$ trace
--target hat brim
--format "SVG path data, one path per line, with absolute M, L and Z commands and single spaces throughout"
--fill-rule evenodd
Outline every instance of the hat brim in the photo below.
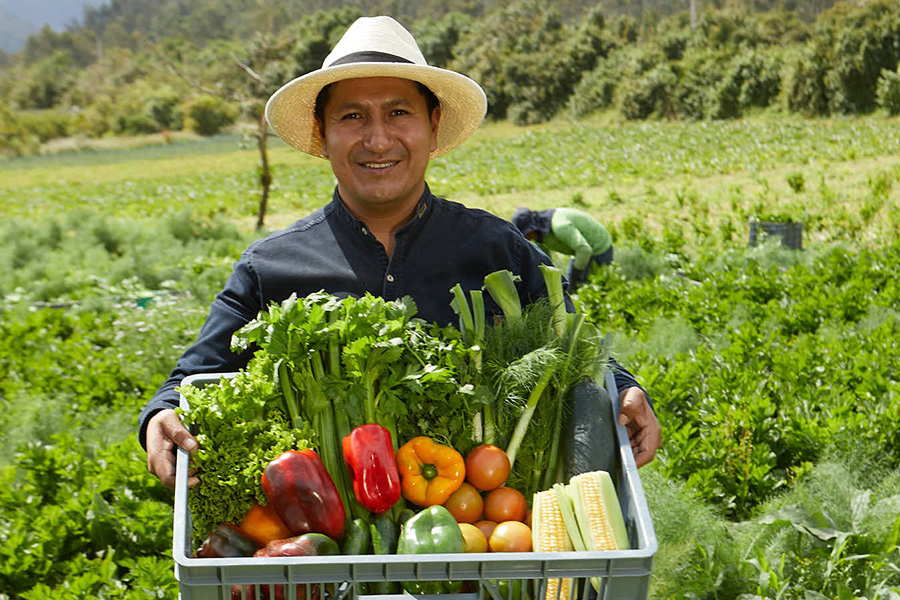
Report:
M 363 62 L 324 68 L 301 76 L 287 83 L 272 95 L 266 106 L 266 117 L 274 132 L 291 146 L 303 152 L 324 158 L 321 139 L 314 115 L 316 97 L 325 86 L 346 79 L 376 77 L 397 77 L 420 82 L 431 90 L 440 101 L 441 115 L 435 150 L 430 153 L 432 158 L 444 154 L 461 143 L 476 130 L 486 114 L 487 100 L 483 89 L 473 80 L 459 73 L 437 67 L 405 63 Z

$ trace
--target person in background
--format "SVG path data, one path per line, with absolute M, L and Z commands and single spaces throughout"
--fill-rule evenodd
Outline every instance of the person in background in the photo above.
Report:
M 523 207 L 516 210 L 511 220 L 527 239 L 537 242 L 542 248 L 571 256 L 567 276 L 569 283 L 569 291 L 573 292 L 586 281 L 591 265 L 595 264 L 601 266 L 611 264 L 613 256 L 613 248 L 611 236 L 604 226 L 588 213 L 574 208 L 559 208 L 540 211 L 533 211 Z
M 186 375 L 237 371 L 246 366 L 253 352 L 233 353 L 230 347 L 232 334 L 272 303 L 280 303 L 293 293 L 301 297 L 321 290 L 342 297 L 371 294 L 391 300 L 411 295 L 423 320 L 446 325 L 458 320 L 450 305 L 450 289 L 458 282 L 466 291 L 480 288 L 486 275 L 505 268 L 520 276 L 519 295 L 530 302 L 547 294 L 539 266 L 551 260 L 505 219 L 434 196 L 423 178 L 430 160 L 458 146 L 476 129 L 486 114 L 486 95 L 478 84 L 464 75 L 428 65 L 412 35 L 391 17 L 362 17 L 351 26 L 319 68 L 284 85 L 269 100 L 265 114 L 274 131 L 295 149 L 328 160 L 338 183 L 329 203 L 285 229 L 251 244 L 238 260 L 223 290 L 218 294 L 195 343 L 185 351 L 170 376 L 140 413 L 138 438 L 147 452 L 148 469 L 168 487 L 175 487 L 175 447 L 194 453 L 198 446 L 173 409 L 178 405 L 177 387 Z M 661 442 L 661 430 L 645 392 L 626 370 L 615 364 L 613 370 L 620 393 L 619 423 L 627 427 L 638 466 L 651 462 Z M 500 308 L 486 298 L 486 309 L 492 314 L 502 314 Z M 189 477 L 188 486 L 197 483 L 197 477 Z

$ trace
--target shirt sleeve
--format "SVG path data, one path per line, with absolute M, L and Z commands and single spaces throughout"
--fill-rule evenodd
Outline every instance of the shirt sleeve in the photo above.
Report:
M 231 340 L 233 333 L 258 315 L 260 304 L 257 281 L 248 260 L 242 258 L 236 265 L 224 288 L 217 296 L 196 341 L 182 355 L 168 379 L 144 407 L 139 416 L 139 441 L 146 450 L 146 431 L 149 420 L 161 410 L 178 407 L 179 395 L 176 388 L 186 376 L 195 374 L 231 372 L 239 370 L 247 364 L 252 355 L 252 348 L 238 354 L 231 351 Z
M 610 357 L 609 362 L 609 367 L 613 374 L 617 390 L 620 393 L 626 389 L 633 387 L 637 387 L 643 391 L 652 410 L 654 408 L 649 394 L 644 387 L 639 384 L 634 376 L 626 369 L 619 364 L 614 358 Z

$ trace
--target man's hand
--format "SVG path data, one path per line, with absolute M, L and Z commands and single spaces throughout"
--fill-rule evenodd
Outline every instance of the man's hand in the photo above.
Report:
M 148 423 L 146 433 L 146 442 L 148 469 L 151 473 L 158 477 L 165 487 L 175 488 L 175 479 L 176 457 L 174 450 L 176 446 L 193 453 L 198 447 L 196 440 L 187 430 L 173 409 L 165 409 L 154 415 Z M 190 476 L 187 483 L 189 487 L 199 482 L 198 477 Z
M 662 442 L 661 428 L 644 392 L 639 387 L 631 387 L 622 391 L 619 396 L 620 406 L 619 410 L 618 423 L 626 427 L 634 455 L 636 466 L 641 467 L 653 460 Z

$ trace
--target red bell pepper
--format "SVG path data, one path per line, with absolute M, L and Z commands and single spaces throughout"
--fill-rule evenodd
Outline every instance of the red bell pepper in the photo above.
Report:
M 390 432 L 379 424 L 366 424 L 353 429 L 350 434 L 344 437 L 342 443 L 344 459 L 350 471 L 355 496 L 359 504 L 375 514 L 387 511 L 399 500 L 401 493 L 401 486 Z
M 300 451 L 292 450 L 283 453 L 266 466 L 261 481 L 264 493 L 282 521 L 294 536 L 310 532 L 321 533 L 337 541 L 343 536 L 345 520 L 345 508 L 334 483 L 316 452 L 310 449 Z

